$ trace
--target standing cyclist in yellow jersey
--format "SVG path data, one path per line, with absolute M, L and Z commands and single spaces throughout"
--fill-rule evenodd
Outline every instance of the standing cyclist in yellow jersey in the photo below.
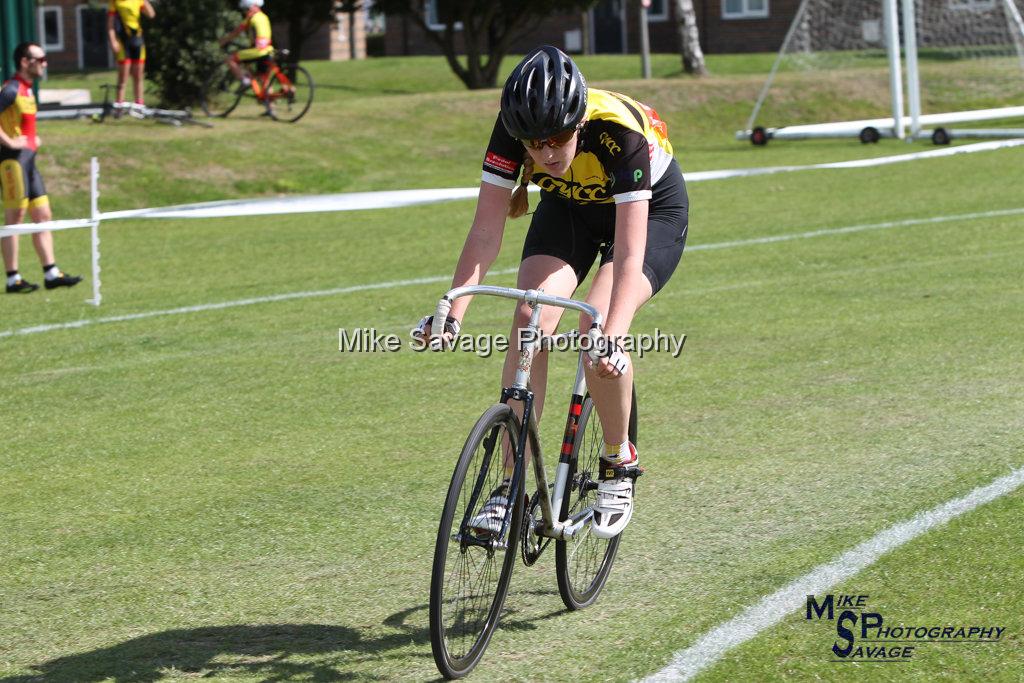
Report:
M 240 80 L 246 88 L 251 85 L 251 78 L 249 73 L 243 70 L 241 62 L 254 62 L 262 59 L 273 53 L 271 23 L 266 14 L 262 12 L 263 0 L 240 0 L 239 7 L 245 14 L 243 22 L 219 41 L 221 46 L 225 46 L 243 32 L 248 32 L 251 47 L 237 50 L 226 59 L 226 63 L 236 78 Z
M 42 142 L 36 133 L 36 103 L 32 88 L 33 80 L 42 76 L 47 61 L 45 53 L 36 43 L 21 43 L 14 49 L 13 57 L 17 70 L 15 76 L 0 87 L 0 193 L 3 203 L 5 225 L 18 225 L 23 221 L 27 209 L 36 224 L 53 220 L 42 178 L 35 166 L 36 151 Z M 65 275 L 55 264 L 52 233 L 45 231 L 32 234 L 35 249 L 43 267 L 46 288 L 69 287 L 81 282 L 81 277 Z M 0 239 L 7 278 L 6 293 L 29 293 L 38 289 L 38 285 L 27 282 L 20 276 L 18 263 L 19 237 L 11 236 Z
M 637 450 L 627 437 L 633 372 L 629 357 L 619 341 L 628 334 L 636 311 L 669 281 L 683 253 L 688 227 L 688 200 L 684 180 L 664 125 L 653 109 L 621 94 L 589 88 L 575 63 L 557 48 L 545 45 L 529 54 L 513 71 L 504 85 L 500 108 L 483 161 L 483 174 L 474 221 L 464 244 L 451 287 L 479 284 L 499 253 L 507 215 L 516 218 L 527 210 L 526 187 L 531 180 L 543 190 L 525 239 L 516 287 L 543 290 L 546 294 L 570 298 L 597 259 L 598 269 L 585 300 L 603 312 L 606 348 L 590 350 L 586 377 L 604 432 L 605 446 L 591 532 L 599 538 L 614 538 L 629 523 L 633 510 L 633 479 L 629 470 L 638 466 Z M 493 492 L 470 524 L 489 531 L 499 530 L 509 502 L 507 480 Z M 532 308 L 521 303 L 514 316 L 511 342 L 503 370 L 503 386 L 511 385 L 519 354 L 519 331 L 528 324 Z M 547 352 L 538 353 L 532 365 L 534 409 L 540 419 L 547 373 Z M 455 300 L 449 318 L 435 333 L 448 337 L 457 335 L 470 297 Z M 552 306 L 542 309 L 539 326 L 548 334 L 555 332 L 563 309 Z M 430 335 L 434 321 L 428 315 L 416 329 L 422 334 Z M 592 321 L 581 315 L 580 328 L 585 337 Z
M 155 11 L 148 0 L 109 0 L 107 29 L 110 46 L 116 56 L 118 67 L 117 97 L 114 106 L 114 115 L 119 116 L 127 110 L 133 115 L 141 118 L 145 115 L 143 86 L 146 52 L 140 20 L 142 13 L 151 19 L 155 17 Z M 125 101 L 126 82 L 130 72 L 133 83 L 134 102 L 129 106 Z

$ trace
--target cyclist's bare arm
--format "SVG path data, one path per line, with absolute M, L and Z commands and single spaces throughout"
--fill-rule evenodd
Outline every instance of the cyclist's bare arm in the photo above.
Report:
M 107 19 L 107 27 L 108 41 L 112 49 L 115 53 L 120 51 L 121 46 L 116 34 L 115 23 L 115 15 L 108 12 Z
M 609 336 L 620 336 L 628 334 L 635 312 L 650 295 L 650 289 L 642 270 L 646 244 L 649 202 L 645 199 L 616 205 L 615 256 L 613 260 L 613 283 L 609 308 L 604 329 Z
M 230 32 L 221 38 L 219 41 L 220 46 L 223 47 L 225 46 L 233 40 L 244 31 L 246 26 L 245 21 Z
M 154 9 L 148 0 L 144 0 L 142 7 L 142 13 L 150 19 L 155 18 L 156 14 Z
M 452 282 L 452 288 L 480 284 L 499 253 L 510 199 L 512 190 L 482 181 L 474 220 L 463 247 Z M 453 303 L 451 315 L 461 321 L 472 297 L 463 297 Z

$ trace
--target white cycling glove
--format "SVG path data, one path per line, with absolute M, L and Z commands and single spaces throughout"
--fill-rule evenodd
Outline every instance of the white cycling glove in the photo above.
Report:
M 602 335 L 591 335 L 591 345 L 587 350 L 587 354 L 592 365 L 596 366 L 601 358 L 607 358 L 615 370 L 620 374 L 624 374 L 629 366 L 629 359 L 616 339 Z
M 417 325 L 412 331 L 413 336 L 419 339 L 424 339 L 426 335 L 426 331 L 428 327 L 432 327 L 434 315 L 430 315 L 422 318 Z M 452 339 L 458 336 L 461 329 L 461 325 L 460 321 L 452 316 L 448 316 L 444 324 L 444 334 L 450 334 Z M 432 335 L 437 335 L 437 331 L 432 329 Z

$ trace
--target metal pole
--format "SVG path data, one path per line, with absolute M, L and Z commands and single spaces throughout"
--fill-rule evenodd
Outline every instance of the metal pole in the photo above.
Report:
M 921 128 L 920 118 L 921 114 L 920 87 L 918 67 L 918 62 L 915 11 L 915 0 L 903 0 L 902 8 L 904 40 L 904 50 L 906 59 L 907 89 L 910 120 L 910 129 L 909 138 L 914 140 L 920 132 Z
M 902 74 L 898 28 L 898 10 L 896 4 L 897 0 L 883 0 L 886 47 L 888 55 L 890 78 L 890 91 L 894 133 L 898 139 L 904 139 L 903 115 L 904 111 L 903 102 Z
M 639 13 L 640 27 L 641 56 L 642 68 L 642 78 L 647 79 L 651 79 L 650 49 L 648 27 L 648 6 L 651 0 L 642 0 Z
M 98 202 L 99 193 L 98 188 L 99 169 L 98 158 L 92 157 L 90 164 L 90 178 L 91 218 L 92 222 L 91 229 L 92 272 L 93 292 L 93 298 L 86 302 L 98 307 L 101 302 L 100 284 L 99 247 L 100 242 L 98 232 L 100 217 Z

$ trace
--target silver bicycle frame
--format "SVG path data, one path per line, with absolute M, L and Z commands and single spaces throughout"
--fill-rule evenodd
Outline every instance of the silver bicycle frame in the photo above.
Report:
M 513 299 L 527 303 L 532 309 L 527 329 L 533 341 L 522 347 L 511 390 L 521 392 L 527 391 L 533 358 L 541 347 L 543 338 L 539 335 L 539 318 L 542 305 L 549 305 L 580 311 L 590 316 L 592 320 L 590 335 L 599 335 L 603 317 L 597 309 L 586 302 L 544 294 L 542 290 L 530 290 L 482 285 L 474 285 L 451 289 L 439 302 L 434 317 L 435 322 L 447 320 L 453 300 L 464 296 L 487 295 Z M 557 521 L 553 511 L 561 509 L 563 493 L 569 474 L 569 463 L 561 457 L 556 469 L 553 496 L 549 495 L 549 488 L 538 436 L 533 458 L 534 472 L 539 493 L 544 528 L 540 530 L 542 536 L 563 540 L 574 537 L 593 516 L 593 509 L 588 507 L 564 522 Z M 573 396 L 582 398 L 587 390 L 583 366 L 584 354 L 581 350 L 578 360 L 576 376 L 573 387 Z M 538 433 L 536 419 L 531 411 L 526 432 L 527 438 Z M 440 348 L 442 341 L 436 336 L 430 340 L 433 348 Z M 563 334 L 546 337 L 553 341 L 568 335 Z M 443 325 L 435 325 L 433 329 L 443 329 Z M 525 454 L 526 443 L 521 446 Z

